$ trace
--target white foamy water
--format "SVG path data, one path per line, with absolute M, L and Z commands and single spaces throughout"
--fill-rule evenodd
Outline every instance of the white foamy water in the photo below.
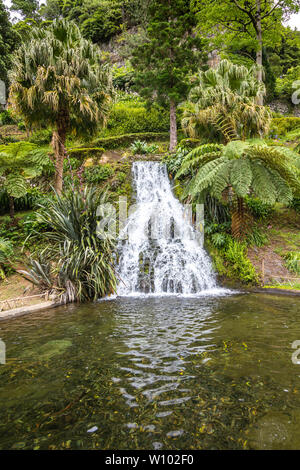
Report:
M 186 217 L 184 208 L 174 196 L 172 190 L 165 165 L 158 162 L 135 162 L 132 167 L 134 183 L 136 190 L 136 210 L 129 216 L 126 227 L 128 238 L 123 240 L 121 235 L 118 247 L 119 255 L 118 273 L 120 280 L 117 290 L 117 296 L 156 295 L 181 295 L 186 296 L 204 294 L 217 295 L 226 289 L 218 289 L 215 277 L 209 257 L 199 242 L 199 237 Z

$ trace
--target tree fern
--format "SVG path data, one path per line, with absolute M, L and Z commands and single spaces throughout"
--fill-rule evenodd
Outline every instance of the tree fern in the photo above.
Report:
M 198 201 L 207 193 L 221 201 L 225 197 L 227 201 L 231 200 L 232 230 L 235 235 L 241 237 L 250 224 L 246 208 L 243 199 L 248 195 L 256 195 L 261 201 L 273 205 L 277 200 L 288 204 L 294 196 L 300 193 L 300 186 L 298 168 L 294 165 L 291 155 L 282 150 L 281 147 L 272 147 L 263 142 L 259 143 L 248 141 L 234 141 L 224 146 L 216 144 L 209 144 L 200 146 L 188 154 L 183 160 L 180 168 L 175 178 L 183 178 L 186 185 L 183 195 L 183 199 L 188 197 Z

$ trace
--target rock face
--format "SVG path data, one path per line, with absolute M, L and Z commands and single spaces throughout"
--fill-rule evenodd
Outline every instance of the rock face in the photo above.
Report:
M 294 105 L 290 102 L 281 100 L 274 100 L 268 104 L 271 110 L 275 112 L 277 112 L 284 115 L 287 114 L 291 114 L 295 116 L 296 117 L 300 117 L 300 106 L 298 105 Z

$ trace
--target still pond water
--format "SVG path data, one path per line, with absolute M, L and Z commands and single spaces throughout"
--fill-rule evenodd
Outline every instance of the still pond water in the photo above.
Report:
M 0 323 L 0 336 L 7 348 L 7 364 L 0 366 L 0 449 L 300 449 L 300 366 L 292 363 L 292 343 L 300 338 L 300 299 L 295 297 L 273 296 L 262 294 L 238 294 L 227 296 L 204 296 L 196 298 L 165 297 L 123 298 L 81 306 L 72 305 Z

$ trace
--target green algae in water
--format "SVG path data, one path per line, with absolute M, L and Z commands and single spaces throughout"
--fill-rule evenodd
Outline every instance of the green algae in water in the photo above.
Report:
M 70 347 L 73 343 L 69 340 L 65 339 L 61 340 L 52 340 L 41 346 L 34 351 L 32 350 L 28 351 L 23 355 L 30 357 L 34 357 L 32 356 L 38 357 L 39 360 L 48 360 L 55 356 L 59 355 L 64 353 L 66 349 Z
M 0 367 L 0 449 L 296 449 L 300 447 L 300 434 L 296 427 L 300 417 L 300 367 L 291 362 L 292 342 L 300 338 L 300 299 L 251 294 L 226 297 L 175 298 L 120 299 L 81 306 L 69 306 L 0 324 L 0 336 L 7 344 L 7 364 Z

